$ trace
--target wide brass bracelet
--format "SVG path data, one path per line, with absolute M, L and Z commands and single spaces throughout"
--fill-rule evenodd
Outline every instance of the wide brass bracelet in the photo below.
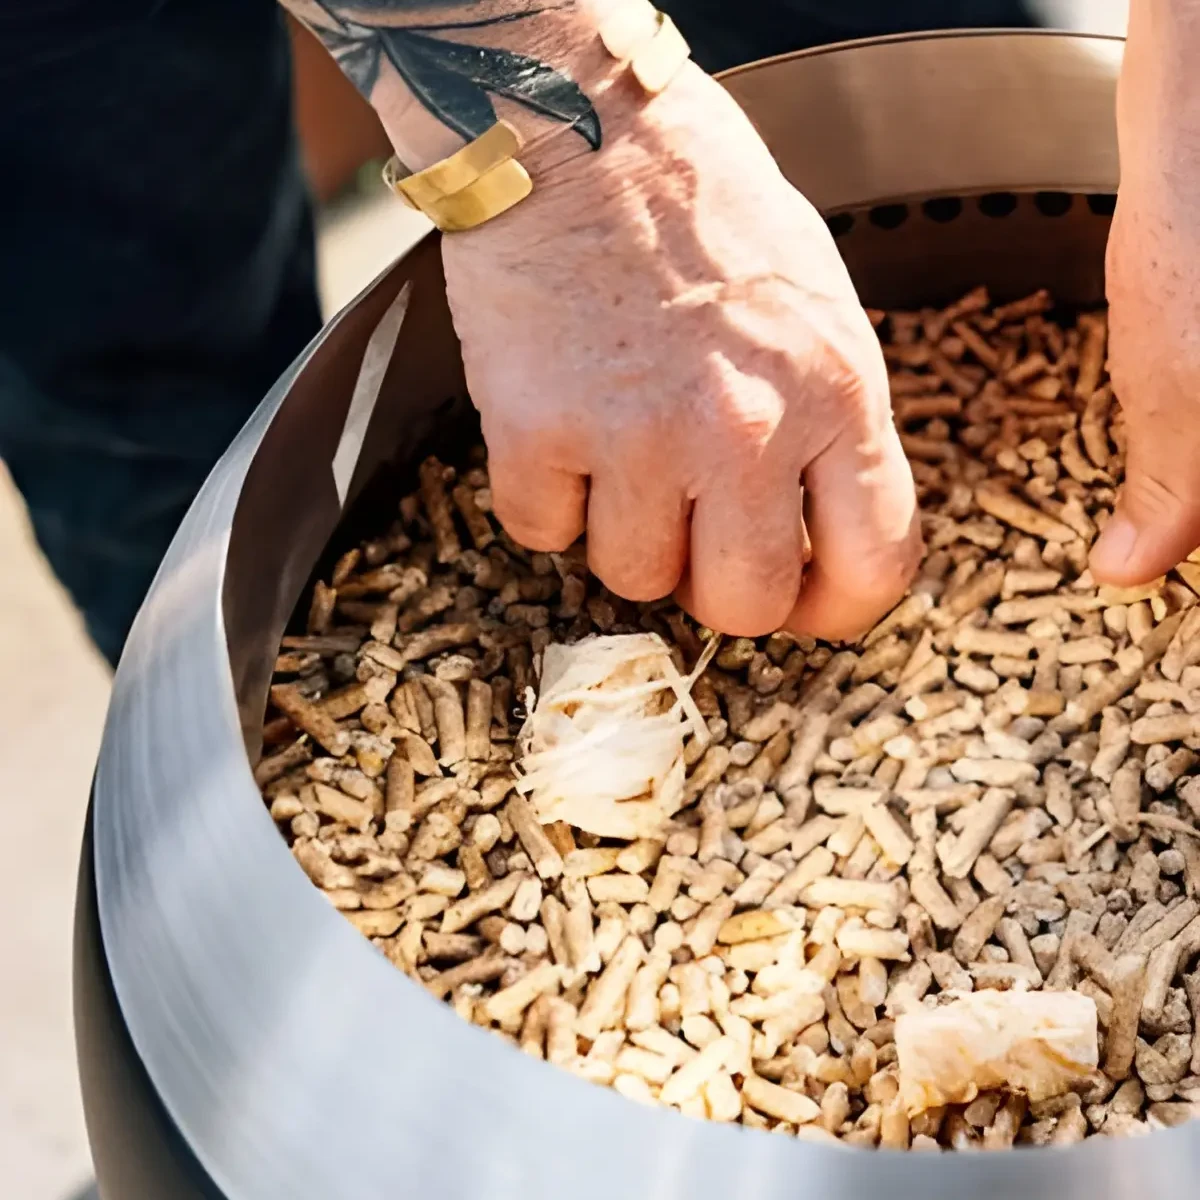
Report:
M 409 173 L 397 157 L 390 159 L 382 172 L 386 185 L 409 206 L 423 213 L 439 229 L 446 233 L 470 230 L 508 211 L 533 191 L 533 181 L 516 156 L 522 147 L 520 136 L 510 124 L 501 120 L 459 151 L 419 172 Z M 634 35 L 635 23 L 618 12 L 600 31 L 600 40 L 609 54 L 623 61 L 644 92 L 655 96 L 667 86 L 690 56 L 690 47 L 666 13 L 656 12 L 655 32 L 646 40 Z
M 520 137 L 512 126 L 503 121 L 499 121 L 483 134 L 452 155 L 415 174 L 407 174 L 397 158 L 393 157 L 384 168 L 384 182 L 409 206 L 422 212 L 442 231 L 451 232 L 468 230 L 503 213 L 530 194 L 533 185 L 529 175 L 515 157 L 521 145 Z

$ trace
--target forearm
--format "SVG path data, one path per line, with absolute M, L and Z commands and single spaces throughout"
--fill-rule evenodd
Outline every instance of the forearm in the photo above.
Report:
M 1163 186 L 1182 189 L 1190 202 L 1195 203 L 1194 184 L 1200 173 L 1200 0 L 1136 0 L 1130 7 L 1127 47 L 1119 87 L 1117 113 L 1123 187 Z
M 282 0 L 286 7 L 312 29 L 375 108 L 403 164 L 416 171 L 448 155 L 489 128 L 500 117 L 512 123 L 527 142 L 557 129 L 575 152 L 600 149 L 608 122 L 618 120 L 627 102 L 622 88 L 609 87 L 615 64 L 596 35 L 601 21 L 618 8 L 634 4 L 641 20 L 653 22 L 653 10 L 642 0 Z

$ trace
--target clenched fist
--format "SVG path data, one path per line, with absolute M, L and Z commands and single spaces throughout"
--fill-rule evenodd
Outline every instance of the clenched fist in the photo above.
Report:
M 600 579 L 620 595 L 644 601 L 676 593 L 702 623 L 734 635 L 760 635 L 782 626 L 834 640 L 859 635 L 902 595 L 921 548 L 911 476 L 891 419 L 886 371 L 876 339 L 822 219 L 782 175 L 746 117 L 720 86 L 690 66 L 662 94 L 607 128 L 604 149 L 565 163 L 543 178 L 532 196 L 501 219 L 443 242 L 449 299 L 490 455 L 495 511 L 514 538 L 533 549 L 562 550 L 587 530 L 589 562 Z

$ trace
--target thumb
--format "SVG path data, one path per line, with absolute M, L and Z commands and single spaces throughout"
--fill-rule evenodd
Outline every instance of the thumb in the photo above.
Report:
M 1126 409 L 1128 447 L 1125 479 L 1115 511 L 1092 550 L 1089 563 L 1096 580 L 1125 587 L 1145 583 L 1168 571 L 1200 544 L 1200 413 L 1190 413 L 1190 404 L 1162 405 L 1152 404 L 1140 409 Z

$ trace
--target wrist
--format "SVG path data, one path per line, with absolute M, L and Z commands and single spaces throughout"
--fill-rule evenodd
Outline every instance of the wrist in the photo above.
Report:
M 561 138 L 545 147 L 545 159 L 533 159 L 535 186 L 530 196 L 500 219 L 456 236 L 447 243 L 468 245 L 516 264 L 541 255 L 547 247 L 574 244 L 610 247 L 615 243 L 641 246 L 651 258 L 659 251 L 663 221 L 673 222 L 677 229 L 687 227 L 702 204 L 710 215 L 719 211 L 731 217 L 725 233 L 732 235 L 739 224 L 742 191 L 746 186 L 765 191 L 782 180 L 778 167 L 751 123 L 726 90 L 694 63 L 687 62 L 664 91 L 609 114 L 603 145 L 598 153 L 578 153 L 559 162 L 549 162 L 551 151 L 564 146 Z
M 626 71 L 613 76 L 605 87 L 598 90 L 594 103 L 602 134 L 601 144 L 594 148 L 568 136 L 553 136 L 527 147 L 520 157 L 536 183 L 545 191 L 560 191 L 574 181 L 587 182 L 600 200 L 608 179 L 616 190 L 636 188 L 642 180 L 661 179 L 671 170 L 671 161 L 681 139 L 689 138 L 697 114 L 709 106 L 698 102 L 697 94 L 708 85 L 725 94 L 693 61 L 685 62 L 667 87 L 658 95 L 648 95 Z
M 560 144 L 547 161 L 562 159 L 564 148 L 573 155 L 600 149 L 612 121 L 619 121 L 638 91 L 620 78 L 625 65 L 606 50 L 599 31 L 615 14 L 644 40 L 655 30 L 656 12 L 648 0 L 576 0 L 512 14 L 509 20 L 495 20 L 480 28 L 433 29 L 430 39 L 437 50 L 466 59 L 478 53 L 478 60 L 465 67 L 466 76 L 480 79 L 484 93 L 476 97 L 475 120 L 447 121 L 447 112 L 435 117 L 428 104 L 396 71 L 383 71 L 371 98 L 401 163 L 415 173 L 455 153 L 485 129 L 488 120 L 479 117 L 489 103 L 496 117 L 514 128 L 534 161 L 547 160 L 538 147 L 547 142 Z

